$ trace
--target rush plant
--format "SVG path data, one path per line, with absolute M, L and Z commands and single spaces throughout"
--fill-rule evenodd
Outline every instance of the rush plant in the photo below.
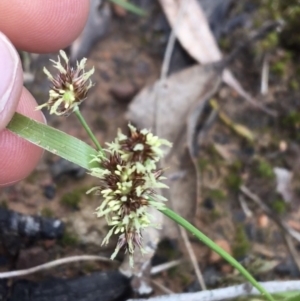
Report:
M 52 61 L 58 73 L 54 76 L 44 67 L 44 71 L 53 86 L 50 88 L 48 101 L 36 109 L 47 108 L 53 114 L 64 116 L 74 113 L 97 148 L 93 148 L 82 141 L 58 130 L 40 123 L 16 113 L 6 128 L 17 135 L 37 145 L 86 169 L 90 176 L 97 178 L 99 183 L 96 187 L 92 187 L 87 193 L 95 193 L 99 199 L 99 206 L 95 209 L 96 217 L 105 218 L 110 229 L 102 244 L 107 244 L 112 235 L 118 235 L 118 243 L 111 257 L 113 259 L 122 248 L 129 254 L 130 264 L 134 266 L 134 254 L 137 247 L 143 252 L 143 233 L 150 227 L 158 227 L 149 213 L 149 207 L 155 208 L 176 222 L 225 259 L 235 268 L 269 301 L 274 301 L 273 297 L 256 281 L 242 265 L 200 231 L 179 215 L 166 206 L 166 199 L 157 193 L 157 189 L 169 188 L 163 183 L 163 171 L 158 165 L 160 160 L 164 155 L 166 149 L 172 146 L 170 142 L 156 136 L 147 129 L 140 130 L 129 124 L 129 134 L 127 135 L 119 131 L 114 141 L 106 144 L 107 148 L 102 148 L 79 110 L 79 105 L 87 98 L 88 90 L 93 86 L 90 78 L 95 69 L 86 71 L 86 59 L 82 59 L 76 66 L 72 67 L 66 54 L 61 50 L 57 61 Z

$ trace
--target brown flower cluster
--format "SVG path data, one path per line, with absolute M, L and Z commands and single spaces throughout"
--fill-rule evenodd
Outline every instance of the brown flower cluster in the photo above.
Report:
M 92 160 L 99 162 L 99 167 L 92 169 L 91 174 L 100 178 L 100 185 L 88 191 L 97 191 L 102 195 L 103 200 L 99 208 L 97 208 L 96 213 L 99 217 L 105 216 L 108 224 L 112 227 L 102 243 L 107 244 L 112 234 L 119 234 L 119 240 L 115 251 L 112 256 L 113 259 L 123 246 L 129 254 L 132 265 L 135 246 L 139 248 L 144 252 L 142 245 L 142 231 L 149 226 L 155 226 L 148 211 L 149 205 L 158 209 L 163 209 L 166 199 L 156 193 L 156 188 L 167 188 L 167 186 L 159 181 L 162 179 L 162 171 L 156 167 L 157 163 L 164 153 L 162 149 L 162 145 L 171 146 L 169 142 L 154 135 L 147 130 L 138 130 L 134 127 L 129 125 L 131 135 L 127 136 L 120 132 L 114 142 L 108 145 L 107 151 L 110 155 L 106 157 L 101 153 Z
M 36 108 L 39 109 L 46 107 L 50 110 L 50 114 L 63 115 L 68 115 L 80 104 L 86 99 L 88 91 L 91 88 L 92 84 L 90 77 L 94 72 L 94 68 L 87 72 L 85 70 L 86 58 L 84 58 L 77 64 L 76 68 L 71 67 L 69 60 L 65 52 L 61 50 L 60 55 L 57 62 L 52 60 L 54 67 L 60 72 L 54 77 L 45 67 L 43 70 L 53 85 L 49 91 L 49 99 L 46 103 L 41 105 Z M 64 62 L 61 62 L 60 57 L 61 56 Z

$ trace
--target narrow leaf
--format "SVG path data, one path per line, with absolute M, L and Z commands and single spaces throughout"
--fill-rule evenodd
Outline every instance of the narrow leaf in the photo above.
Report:
M 146 11 L 140 8 L 135 5 L 128 2 L 124 0 L 109 0 L 112 2 L 122 7 L 127 10 L 140 16 L 144 16 L 146 15 Z
M 234 132 L 248 140 L 249 142 L 253 142 L 255 141 L 255 137 L 253 132 L 249 129 L 243 125 L 241 124 L 236 123 L 230 119 L 231 118 L 222 111 L 221 110 L 216 100 L 212 99 L 210 102 L 210 104 L 213 108 L 214 109 L 218 111 L 219 116 L 223 123 L 224 123 L 234 131 Z
M 50 152 L 59 156 L 84 168 L 89 169 L 95 165 L 95 162 L 91 163 L 92 155 L 96 155 L 97 151 L 84 142 L 63 132 L 38 122 L 16 112 L 15 114 L 10 122 L 7 126 L 7 129 L 14 133 L 18 136 Z
M 275 299 L 275 300 L 282 301 L 299 301 L 300 299 L 300 292 L 298 291 L 289 291 L 291 292 L 287 292 L 276 294 L 274 295 Z
M 275 301 L 275 299 L 262 287 L 244 267 L 236 260 L 229 254 L 215 243 L 203 233 L 196 228 L 186 220 L 176 213 L 170 209 L 166 207 L 166 208 L 160 211 L 165 215 L 187 230 L 188 231 L 201 241 L 212 250 L 221 256 L 225 260 L 233 267 L 237 269 L 244 277 L 247 280 L 269 301 Z

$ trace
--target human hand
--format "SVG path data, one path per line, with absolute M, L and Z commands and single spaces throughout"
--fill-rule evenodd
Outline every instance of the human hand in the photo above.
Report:
M 40 111 L 34 111 L 37 104 L 34 98 L 23 86 L 23 77 L 21 63 L 17 52 L 14 47 L 18 49 L 30 52 L 40 53 L 53 52 L 66 47 L 79 35 L 83 28 L 88 15 L 89 5 L 89 0 L 32 0 L 28 1 L 20 0 L 0 0 L 0 10 L 1 14 L 0 23 L 0 186 L 12 184 L 26 177 L 34 168 L 37 164 L 42 154 L 42 149 L 16 136 L 5 129 L 15 111 L 41 122 L 45 122 L 45 118 Z

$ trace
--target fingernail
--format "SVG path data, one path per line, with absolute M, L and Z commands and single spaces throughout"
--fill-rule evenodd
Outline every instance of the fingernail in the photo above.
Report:
M 18 70 L 18 66 L 19 60 L 17 52 L 9 41 L 4 34 L 0 32 L 0 66 L 1 70 L 0 75 L 0 114 L 2 113 L 11 97 L 10 97 L 13 91 L 14 85 Z

